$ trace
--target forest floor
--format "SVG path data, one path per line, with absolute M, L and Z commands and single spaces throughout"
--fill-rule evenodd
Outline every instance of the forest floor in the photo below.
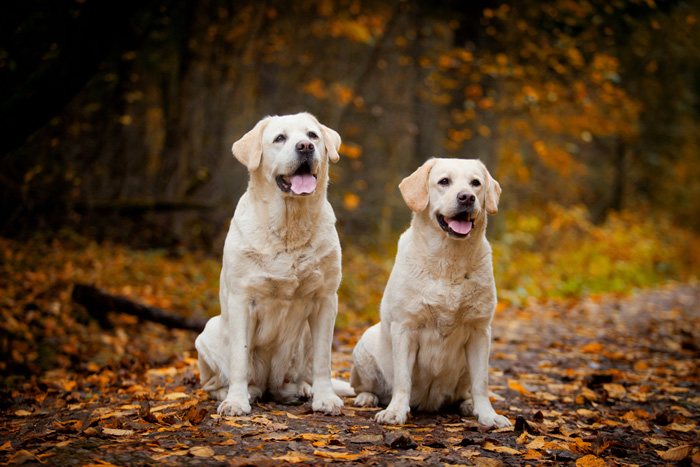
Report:
M 700 284 L 673 284 L 628 295 L 605 295 L 574 300 L 537 301 L 518 307 L 499 307 L 493 323 L 490 382 L 494 407 L 515 424 L 508 429 L 490 429 L 455 413 L 413 413 L 404 427 L 380 426 L 372 419 L 378 409 L 355 408 L 347 397 L 341 417 L 313 414 L 308 401 L 292 406 L 263 401 L 246 417 L 223 417 L 216 415 L 216 404 L 199 389 L 194 332 L 168 329 L 158 324 L 141 322 L 130 316 L 110 314 L 112 329 L 96 332 L 94 327 L 84 327 L 82 336 L 49 332 L 39 341 L 50 340 L 70 354 L 69 362 L 58 363 L 54 369 L 14 380 L 5 372 L 0 418 L 0 463 L 35 465 L 281 465 L 285 464 L 312 465 L 340 462 L 350 465 L 472 465 L 481 466 L 560 465 L 592 466 L 700 465 Z M 355 323 L 335 331 L 333 367 L 335 377 L 348 380 L 352 348 L 365 326 Z M 101 355 L 118 356 L 104 365 L 97 363 Z M 47 302 L 49 315 L 60 307 Z M 36 311 L 25 305 L 28 315 Z

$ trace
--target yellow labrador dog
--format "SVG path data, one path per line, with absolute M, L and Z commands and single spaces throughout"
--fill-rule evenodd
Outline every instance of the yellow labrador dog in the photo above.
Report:
M 241 415 L 251 412 L 251 401 L 267 392 L 279 402 L 290 402 L 300 397 L 313 397 L 312 410 L 339 415 L 343 403 L 333 390 L 331 378 L 331 341 L 337 310 L 337 290 L 341 277 L 341 249 L 335 226 L 336 217 L 326 197 L 329 160 L 335 162 L 339 159 L 340 136 L 337 132 L 321 124 L 309 113 L 300 114 L 265 118 L 232 146 L 233 155 L 248 168 L 250 177 L 247 189 L 239 201 L 225 242 L 220 283 L 221 315 L 210 319 L 196 342 L 199 358 L 200 377 L 203 388 L 211 397 L 222 401 L 217 412 L 226 415 Z
M 379 403 L 389 406 L 375 417 L 382 424 L 404 424 L 411 408 L 433 412 L 448 404 L 459 403 L 462 414 L 476 416 L 481 424 L 500 427 L 510 426 L 509 419 L 494 412 L 488 396 L 488 364 L 492 321 L 497 301 L 490 246 L 485 237 L 487 214 L 496 214 L 501 188 L 479 160 L 431 159 L 399 184 L 404 201 L 414 212 L 410 228 L 400 237 L 396 259 L 381 304 L 381 321 L 367 330 L 354 349 L 351 384 L 356 393 L 355 406 L 375 406 Z

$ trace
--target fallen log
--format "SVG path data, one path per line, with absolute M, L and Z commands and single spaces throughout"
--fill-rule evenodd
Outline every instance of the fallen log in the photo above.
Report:
M 139 303 L 123 296 L 112 295 L 91 285 L 75 284 L 72 294 L 72 300 L 86 308 L 89 314 L 97 320 L 103 328 L 111 326 L 106 317 L 107 312 L 119 312 L 135 316 L 142 319 L 159 323 L 171 328 L 191 330 L 201 332 L 208 320 L 203 319 L 184 317 L 169 311 Z

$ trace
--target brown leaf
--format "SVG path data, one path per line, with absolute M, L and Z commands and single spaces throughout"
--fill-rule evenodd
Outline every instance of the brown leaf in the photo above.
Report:
M 392 432 L 387 432 L 384 434 L 384 438 L 386 445 L 393 449 L 409 449 L 414 448 L 418 445 L 408 432 L 404 430 L 399 430 Z
M 478 457 L 473 460 L 475 467 L 501 467 L 504 465 L 503 462 L 498 459 L 491 458 L 485 457 Z
M 672 461 L 680 461 L 688 457 L 692 451 L 694 446 L 692 445 L 683 445 L 672 448 L 667 451 L 660 454 L 660 457 L 665 460 Z
M 514 431 L 516 433 L 521 433 L 525 431 L 531 434 L 538 434 L 538 431 L 531 425 L 527 422 L 523 416 L 518 415 L 515 422 Z
M 45 463 L 34 454 L 28 451 L 24 450 L 20 450 L 15 453 L 7 460 L 7 464 L 23 464 L 29 462 L 34 462 Z
M 294 451 L 288 451 L 285 455 L 271 458 L 273 459 L 291 463 L 301 463 L 309 461 L 313 459 L 313 458 L 303 453 Z
M 134 434 L 133 430 L 124 429 L 110 428 L 105 428 L 102 430 L 103 434 L 104 434 L 112 436 L 119 436 L 117 437 L 125 436 L 129 436 Z

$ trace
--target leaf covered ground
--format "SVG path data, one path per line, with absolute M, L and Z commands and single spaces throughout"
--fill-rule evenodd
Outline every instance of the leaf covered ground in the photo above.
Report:
M 133 252 L 119 247 L 90 245 L 76 249 L 68 243 L 37 242 L 31 250 L 3 239 L 1 347 L 2 355 L 2 393 L 0 399 L 0 463 L 60 465 L 322 465 L 331 461 L 359 465 L 575 465 L 579 466 L 654 465 L 700 465 L 700 371 L 697 363 L 700 356 L 700 283 L 674 283 L 635 293 L 577 298 L 528 300 L 516 305 L 500 305 L 494 321 L 490 379 L 494 407 L 513 421 L 514 428 L 491 430 L 448 410 L 438 414 L 413 413 L 405 427 L 384 427 L 372 421 L 377 409 L 357 409 L 348 398 L 341 417 L 312 414 L 308 400 L 292 406 L 262 400 L 248 417 L 217 417 L 215 404 L 199 390 L 193 332 L 170 329 L 120 314 L 109 314 L 110 327 L 103 328 L 69 298 L 73 282 L 91 281 L 112 291 L 184 313 L 208 313 L 217 296 L 210 283 L 218 272 L 216 263 L 189 253 Z M 367 324 L 362 316 L 344 318 L 334 337 L 333 367 L 335 376 L 348 380 L 352 347 Z M 167 291 L 166 279 L 182 286 L 180 298 Z

